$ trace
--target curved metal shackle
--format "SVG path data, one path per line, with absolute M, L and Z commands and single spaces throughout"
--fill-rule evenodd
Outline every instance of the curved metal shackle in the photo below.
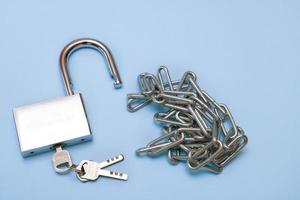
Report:
M 66 46 L 65 46 L 60 55 L 59 64 L 60 62 L 60 68 L 62 73 L 65 86 L 67 93 L 69 96 L 74 94 L 73 87 L 70 76 L 69 77 L 68 66 L 68 60 L 72 53 L 79 49 L 84 48 L 90 48 L 94 49 L 98 51 L 104 56 L 107 63 L 112 79 L 113 77 L 114 83 L 114 88 L 118 88 L 122 87 L 122 82 L 117 68 L 114 61 L 113 57 L 108 48 L 102 43 L 101 42 L 94 39 L 86 38 L 82 38 L 73 41 Z

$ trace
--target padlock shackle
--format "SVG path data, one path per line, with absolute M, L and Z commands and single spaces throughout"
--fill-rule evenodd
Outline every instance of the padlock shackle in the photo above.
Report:
M 69 96 L 74 94 L 73 87 L 70 76 L 69 77 L 68 66 L 68 60 L 72 53 L 79 49 L 84 48 L 90 48 L 94 49 L 98 51 L 104 56 L 108 66 L 111 76 L 114 81 L 114 88 L 118 88 L 122 87 L 122 82 L 117 68 L 114 61 L 112 54 L 111 54 L 109 49 L 101 42 L 94 39 L 86 38 L 82 38 L 73 41 L 66 46 L 65 46 L 60 55 L 59 64 L 60 62 L 60 68 L 62 73 L 65 86 L 67 93 Z

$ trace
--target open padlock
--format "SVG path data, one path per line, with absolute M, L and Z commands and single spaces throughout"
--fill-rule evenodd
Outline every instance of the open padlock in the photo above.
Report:
M 75 51 L 81 48 L 86 47 L 92 48 L 97 50 L 104 56 L 109 68 L 111 76 L 114 80 L 114 87 L 119 89 L 122 85 L 122 82 L 112 56 L 108 48 L 102 43 L 96 40 L 83 38 L 73 41 L 64 48 L 60 56 L 60 68 L 63 76 L 64 82 L 68 96 L 56 99 L 19 107 L 13 109 L 13 111 L 21 152 L 24 157 L 34 155 L 43 152 L 49 151 L 55 148 L 61 151 L 61 145 L 66 146 L 81 143 L 86 141 L 90 141 L 92 137 L 81 94 L 75 94 L 72 88 L 72 84 L 69 75 L 67 66 L 70 55 Z

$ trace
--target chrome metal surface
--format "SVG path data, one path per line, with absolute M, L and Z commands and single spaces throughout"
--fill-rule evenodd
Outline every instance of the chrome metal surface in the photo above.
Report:
M 86 115 L 82 99 L 80 93 L 75 95 L 69 96 L 25 106 L 14 108 L 13 111 L 21 152 L 24 157 L 51 150 L 53 150 L 53 145 L 62 143 L 67 146 L 87 141 L 92 139 L 92 135 L 90 131 L 89 124 Z
M 91 48 L 96 50 L 100 52 L 104 57 L 108 65 L 108 66 L 111 76 L 114 80 L 114 88 L 118 88 L 122 87 L 122 81 L 115 63 L 112 55 L 110 51 L 107 46 L 106 46 L 101 42 L 97 40 L 88 38 L 82 38 L 73 41 L 66 46 L 61 52 L 59 61 L 62 74 L 66 89 L 68 95 L 72 95 L 74 94 L 72 82 L 68 71 L 68 61 L 73 52 L 74 52 L 79 49 L 84 48 Z
M 164 152 L 168 152 L 168 158 L 172 164 L 177 164 L 182 161 L 186 162 L 189 168 L 194 170 L 201 168 L 205 168 L 215 173 L 221 173 L 223 169 L 243 148 L 247 144 L 248 139 L 244 132 L 236 123 L 228 107 L 224 104 L 218 103 L 201 88 L 197 81 L 197 77 L 195 73 L 190 71 L 185 72 L 180 81 L 172 81 L 169 71 L 164 65 L 158 68 L 157 77 L 149 73 L 143 73 L 138 76 L 138 80 L 141 90 L 138 94 L 132 93 L 127 95 L 127 107 L 130 112 L 134 112 L 153 102 L 160 105 L 161 110 L 154 115 L 154 120 L 162 125 L 163 135 L 150 142 L 144 147 L 138 149 L 136 153 L 141 154 L 156 155 Z

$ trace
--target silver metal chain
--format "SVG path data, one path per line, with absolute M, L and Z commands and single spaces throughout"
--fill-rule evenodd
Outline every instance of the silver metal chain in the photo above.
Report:
M 189 71 L 184 74 L 180 81 L 172 81 L 167 67 L 160 66 L 156 76 L 149 73 L 143 73 L 138 76 L 138 81 L 140 86 L 141 92 L 137 94 L 127 94 L 127 107 L 130 112 L 134 112 L 138 110 L 152 102 L 159 105 L 161 110 L 154 115 L 154 120 L 162 124 L 162 136 L 155 139 L 150 142 L 144 147 L 138 149 L 136 153 L 140 154 L 144 153 L 148 155 L 158 154 L 166 152 L 171 163 L 176 164 L 180 162 L 186 162 L 189 168 L 196 169 L 203 167 L 215 173 L 220 173 L 225 166 L 235 157 L 247 143 L 248 139 L 242 128 L 237 125 L 228 107 L 224 104 L 218 103 L 201 88 L 196 81 L 197 77 L 195 73 Z

